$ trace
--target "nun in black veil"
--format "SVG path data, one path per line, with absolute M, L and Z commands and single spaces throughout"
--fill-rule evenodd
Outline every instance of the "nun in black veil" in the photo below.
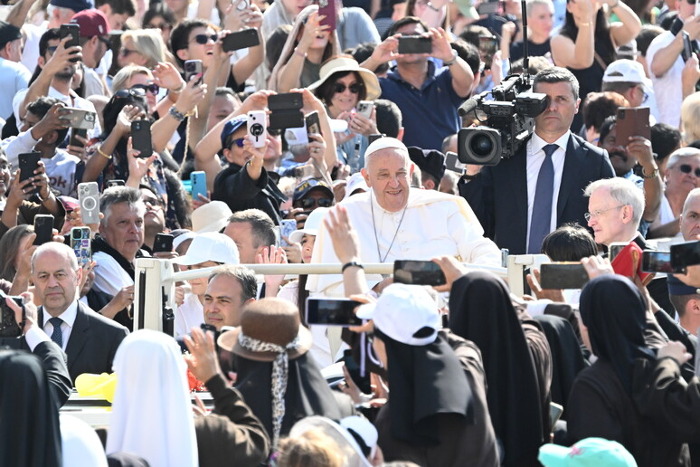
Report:
M 549 441 L 549 389 L 551 381 L 551 360 L 546 360 L 549 349 L 543 334 L 529 344 L 520 319 L 512 303 L 507 285 L 495 275 L 485 272 L 470 272 L 455 281 L 452 286 L 449 304 L 450 313 L 449 326 L 453 333 L 477 344 L 481 351 L 488 386 L 487 399 L 494 430 L 503 450 L 502 466 L 539 466 L 537 459 L 539 445 Z

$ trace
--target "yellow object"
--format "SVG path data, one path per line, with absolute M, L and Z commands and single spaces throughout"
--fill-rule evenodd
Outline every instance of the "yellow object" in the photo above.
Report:
M 76 378 L 75 386 L 80 396 L 84 396 L 101 397 L 111 403 L 113 401 L 117 379 L 114 373 L 110 374 L 104 373 L 98 375 L 85 373 L 80 375 Z

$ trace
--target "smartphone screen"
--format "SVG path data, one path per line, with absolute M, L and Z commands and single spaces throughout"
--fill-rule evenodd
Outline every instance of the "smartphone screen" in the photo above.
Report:
M 34 241 L 34 245 L 41 245 L 48 242 L 52 240 L 52 234 L 54 219 L 53 215 L 43 215 L 36 215 L 34 218 L 34 230 L 36 234 L 36 237 Z
M 671 262 L 671 255 L 670 251 L 666 252 L 658 251 L 650 251 L 648 250 L 643 252 L 642 269 L 645 272 L 652 272 L 673 273 L 674 271 Z
M 540 284 L 543 289 L 577 289 L 582 288 L 589 279 L 588 275 L 581 263 L 545 263 L 540 266 Z
M 399 260 L 394 261 L 394 281 L 400 283 L 418 285 L 425 285 L 434 286 L 446 284 L 446 279 L 439 265 L 431 261 Z
M 398 52 L 400 54 L 430 54 L 432 51 L 432 44 L 430 38 L 418 35 L 411 36 L 403 36 L 399 37 Z
M 690 241 L 692 242 L 687 242 L 671 245 L 670 251 L 671 257 L 671 262 L 674 272 L 685 272 L 687 266 L 691 266 L 700 264 L 700 241 Z
M 359 326 L 363 324 L 363 320 L 359 318 L 355 315 L 355 309 L 362 303 L 349 299 L 311 298 L 307 298 L 306 305 L 306 322 L 310 325 L 314 324 L 318 325 L 337 326 L 341 326 L 345 327 L 352 326 Z

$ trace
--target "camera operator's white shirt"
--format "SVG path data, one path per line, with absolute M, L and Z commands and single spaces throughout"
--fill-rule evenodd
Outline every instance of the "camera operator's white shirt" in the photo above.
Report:
M 527 158 L 526 165 L 528 202 L 527 227 L 527 235 L 528 245 L 531 225 L 530 226 L 533 209 L 538 175 L 545 158 L 544 147 L 550 143 L 546 142 L 534 132 L 527 144 L 526 149 Z M 557 203 L 562 177 L 567 145 L 572 133 L 568 131 L 553 143 L 560 147 L 552 154 L 552 160 L 554 171 L 552 210 L 549 231 L 555 230 L 557 226 Z

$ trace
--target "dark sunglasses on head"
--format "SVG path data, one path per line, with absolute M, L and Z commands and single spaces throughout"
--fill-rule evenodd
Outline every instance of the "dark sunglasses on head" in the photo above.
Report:
M 341 93 L 345 91 L 345 90 L 349 88 L 350 92 L 354 94 L 358 94 L 364 86 L 360 83 L 355 83 L 350 85 L 349 87 L 342 83 L 338 82 L 336 82 L 334 86 L 334 92 L 337 93 Z
M 696 177 L 700 178 L 700 168 L 697 168 L 693 170 L 692 166 L 687 164 L 680 164 L 679 169 L 682 173 L 687 174 L 691 174 L 689 173 L 693 172 L 695 176 Z
M 157 95 L 159 91 L 159 86 L 153 83 L 149 84 L 138 84 L 134 85 L 129 89 L 141 89 L 145 91 L 143 92 L 150 92 L 154 95 Z
M 244 148 L 244 144 L 245 138 L 236 138 L 238 139 L 233 139 L 230 143 L 228 147 L 230 149 L 232 149 L 234 145 L 235 145 L 240 148 Z
M 218 39 L 218 35 L 214 34 L 210 35 L 204 34 L 198 34 L 193 37 L 193 41 L 201 45 L 205 45 L 210 40 L 214 41 L 215 43 Z
M 304 209 L 309 209 L 315 207 L 328 207 L 332 206 L 333 201 L 331 199 L 325 198 L 316 199 L 312 198 L 306 198 L 301 200 L 300 200 L 295 203 L 296 207 L 301 207 Z

